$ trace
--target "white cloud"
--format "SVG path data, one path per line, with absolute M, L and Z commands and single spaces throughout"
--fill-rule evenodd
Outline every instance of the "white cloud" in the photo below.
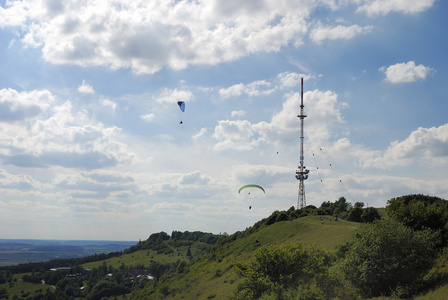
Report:
M 0 189 L 5 190 L 5 189 L 20 190 L 24 192 L 31 191 L 41 190 L 44 186 L 43 184 L 37 181 L 30 176 L 21 174 L 17 175 L 11 174 L 4 170 L 0 168 Z
M 196 170 L 196 171 L 183 175 L 179 183 L 185 185 L 191 185 L 193 184 L 204 185 L 208 184 L 211 180 L 209 176 L 202 174 L 201 173 L 201 172 Z
M 100 171 L 71 173 L 60 175 L 53 180 L 51 184 L 58 190 L 66 193 L 72 204 L 78 206 L 81 202 L 85 205 L 88 204 L 91 206 L 97 206 L 96 201 L 90 201 L 86 199 L 97 199 L 110 197 L 109 202 L 117 201 L 116 199 L 125 194 L 134 196 L 140 193 L 140 189 L 136 184 L 134 178 L 127 174 L 121 174 L 114 171 L 102 170 L 98 170 Z
M 360 2 L 363 4 L 356 11 L 365 12 L 368 16 L 382 15 L 386 15 L 391 12 L 400 12 L 408 14 L 414 14 L 419 13 L 433 6 L 436 0 L 365 0 Z
M 78 87 L 78 91 L 82 93 L 89 94 L 95 94 L 95 92 L 92 86 L 88 84 L 85 80 L 83 80 L 81 85 Z
M 219 90 L 219 93 L 222 98 L 227 99 L 225 98 L 236 97 L 241 96 L 245 91 L 245 85 L 241 83 L 233 85 L 232 86 L 224 89 L 224 88 Z
M 28 11 L 28 7 L 27 3 L 23 2 L 18 2 L 14 3 L 10 2 L 7 2 L 4 7 L 0 6 L 0 28 L 8 26 L 19 26 L 25 23 L 27 18 Z
M 201 137 L 204 137 L 207 132 L 207 128 L 201 128 L 199 132 L 196 134 L 192 136 L 192 140 L 195 142 L 199 141 Z
M 242 151 L 251 150 L 262 142 L 273 143 L 283 143 L 288 136 L 299 129 L 299 120 L 296 115 L 300 110 L 300 93 L 292 93 L 286 95 L 286 99 L 280 112 L 274 113 L 270 122 L 261 122 L 253 124 L 246 120 L 239 120 L 233 121 L 225 120 L 221 120 L 215 128 L 213 136 L 218 142 L 215 146 L 215 150 L 221 150 L 230 149 Z M 343 122 L 340 109 L 348 106 L 344 103 L 338 103 L 337 94 L 330 91 L 324 92 L 317 90 L 304 93 L 304 101 L 306 112 L 312 115 L 312 119 L 307 120 L 307 125 L 313 133 L 315 140 L 325 140 L 329 138 L 332 125 Z
M 338 103 L 338 96 L 334 92 L 328 91 L 324 92 L 319 90 L 314 90 L 304 93 L 305 114 L 310 115 L 310 118 L 305 119 L 306 126 L 315 139 L 319 141 L 326 140 L 330 137 L 331 127 L 338 123 L 344 122 L 341 115 L 340 109 L 348 106 L 344 103 Z M 284 140 L 293 132 L 298 131 L 299 125 L 299 121 L 297 115 L 300 110 L 300 93 L 294 93 L 286 96 L 287 100 L 283 103 L 283 107 L 281 111 L 273 115 L 270 123 L 260 122 L 254 126 L 258 131 L 267 141 L 276 142 L 280 142 Z M 296 113 L 290 113 L 295 111 Z
M 151 114 L 142 115 L 141 118 L 147 122 L 150 122 L 156 119 L 154 118 L 156 117 L 154 113 L 149 113 Z
M 378 69 L 386 74 L 386 81 L 393 83 L 402 83 L 413 82 L 420 79 L 424 80 L 430 73 L 434 71 L 434 69 L 425 66 L 421 64 L 417 66 L 414 61 L 410 61 L 406 63 L 399 63 L 390 66 L 386 68 L 385 66 L 381 67 L 382 68 Z
M 363 34 L 370 33 L 373 28 L 372 26 L 364 26 L 362 27 L 358 25 L 347 26 L 339 25 L 333 27 L 326 25 L 321 24 L 323 23 L 318 23 L 318 25 L 311 31 L 310 36 L 312 40 L 316 43 L 321 43 L 325 40 L 333 40 L 342 39 L 346 40 L 351 39 L 359 35 Z
M 0 26 L 13 26 L 20 27 L 20 40 L 28 46 L 41 46 L 44 59 L 55 64 L 73 64 L 85 67 L 89 66 L 105 66 L 113 69 L 128 68 L 139 74 L 157 72 L 166 66 L 176 69 L 182 69 L 190 65 L 213 65 L 221 62 L 234 60 L 251 53 L 278 51 L 288 45 L 300 46 L 307 29 L 306 21 L 310 12 L 317 4 L 307 1 L 292 1 L 280 2 L 271 0 L 262 2 L 232 1 L 180 1 L 176 2 L 156 1 L 133 1 L 131 4 L 124 0 L 95 2 L 64 1 L 64 4 L 50 5 L 48 1 L 9 1 L 7 6 L 0 10 L 1 17 Z M 329 4 L 319 3 L 324 6 Z
M 110 107 L 114 112 L 117 108 L 117 104 L 114 102 L 108 99 L 103 99 L 101 102 L 102 105 L 106 107 Z
M 219 89 L 219 93 L 222 98 L 225 99 L 232 97 L 238 97 L 244 94 L 250 97 L 254 97 L 262 95 L 267 95 L 271 94 L 275 91 L 275 87 L 272 87 L 271 83 L 264 80 L 256 81 L 247 84 L 242 83 L 233 85 L 228 88 Z
M 389 169 L 396 166 L 408 166 L 415 165 L 418 163 L 424 163 L 437 166 L 439 167 L 448 163 L 448 123 L 439 127 L 425 128 L 419 128 L 411 133 L 409 137 L 400 142 L 396 141 L 392 143 L 384 154 L 371 158 L 365 162 L 365 166 L 374 167 L 382 169 Z
M 237 111 L 232 111 L 231 114 L 232 117 L 241 117 L 245 115 L 246 113 L 245 111 L 241 110 Z
M 301 78 L 304 78 L 304 80 L 310 79 L 311 77 L 310 75 L 300 74 L 292 72 L 285 72 L 278 74 L 276 77 L 277 84 L 280 89 L 291 88 L 298 86 L 300 86 L 301 80 Z
M 0 122 L 6 122 L 23 120 L 35 117 L 47 110 L 54 101 L 53 95 L 48 90 L 39 91 L 35 90 L 30 92 L 24 91 L 20 93 L 13 89 L 0 89 Z
M 159 103 L 166 103 L 171 104 L 176 103 L 179 101 L 184 101 L 187 107 L 187 103 L 194 100 L 195 99 L 193 93 L 190 91 L 184 90 L 172 89 L 164 88 L 158 95 L 154 97 L 155 101 Z
M 251 150 L 259 144 L 260 140 L 252 138 L 255 134 L 254 129 L 252 125 L 249 121 L 245 120 L 230 121 L 228 120 L 221 120 L 215 128 L 213 136 L 218 142 L 214 148 L 219 151 L 229 149 L 243 151 Z
M 305 80 L 312 78 L 310 75 L 300 74 L 293 72 L 284 72 L 277 75 L 274 79 L 270 81 L 264 80 L 255 81 L 247 84 L 241 83 L 233 85 L 227 88 L 223 88 L 219 89 L 219 93 L 221 98 L 225 99 L 233 97 L 239 97 L 245 95 L 249 97 L 253 97 L 264 96 L 270 95 L 279 90 L 287 89 L 297 87 L 295 86 L 300 86 L 301 78 Z
M 133 153 L 127 150 L 126 145 L 117 140 L 121 129 L 115 127 L 107 127 L 100 123 L 91 122 L 86 111 L 73 112 L 72 104 L 68 101 L 62 104 L 54 104 L 51 109 L 47 108 L 48 102 L 54 101 L 52 94 L 47 91 L 35 91 L 18 93 L 13 90 L 1 90 L 0 94 L 5 99 L 15 100 L 12 106 L 7 102 L 1 102 L 7 107 L 14 118 L 9 116 L 11 123 L 0 122 L 0 158 L 5 165 L 36 168 L 46 168 L 54 165 L 69 168 L 94 169 L 132 161 Z M 31 103 L 38 100 L 40 106 Z M 40 113 L 45 109 L 45 114 Z

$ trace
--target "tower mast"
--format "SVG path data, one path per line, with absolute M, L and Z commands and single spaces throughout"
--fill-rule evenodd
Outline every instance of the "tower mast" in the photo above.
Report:
M 309 171 L 304 165 L 304 118 L 308 116 L 304 113 L 303 96 L 303 78 L 301 78 L 301 97 L 300 114 L 297 116 L 300 120 L 300 163 L 296 172 L 295 178 L 299 181 L 299 185 L 298 198 L 297 209 L 304 208 L 306 205 L 306 201 L 304 181 L 308 179 L 308 175 Z

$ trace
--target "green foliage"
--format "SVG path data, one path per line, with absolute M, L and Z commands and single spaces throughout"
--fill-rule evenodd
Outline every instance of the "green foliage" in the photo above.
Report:
M 338 200 L 333 203 L 329 201 L 324 202 L 322 203 L 320 208 L 325 214 L 329 215 L 333 215 L 338 217 L 342 215 L 346 215 L 350 210 L 351 208 L 351 204 L 346 201 L 345 197 L 340 197 Z
M 342 296 L 346 299 L 355 299 L 357 294 L 344 283 L 344 279 L 334 273 L 330 274 L 328 257 L 324 251 L 317 247 L 312 245 L 296 244 L 298 245 L 286 245 L 282 246 L 274 245 L 263 247 L 250 262 L 245 263 L 241 262 L 236 264 L 236 272 L 245 278 L 243 282 L 239 284 L 237 292 L 235 296 L 236 299 L 266 299 L 283 299 L 286 297 L 293 297 L 299 299 L 325 299 Z
M 238 263 L 236 266 L 236 272 L 247 279 L 239 286 L 239 297 L 243 296 L 252 299 L 260 297 L 264 293 L 268 294 L 274 291 L 279 287 L 283 289 L 296 288 L 300 282 L 307 282 L 314 277 L 314 271 L 323 268 L 325 255 L 316 249 L 311 249 L 300 244 L 297 246 L 281 246 L 273 245 L 269 247 L 263 247 L 256 255 L 254 259 L 247 263 Z
M 341 268 L 354 285 L 359 288 L 365 297 L 373 297 L 383 295 L 390 295 L 395 292 L 403 296 L 409 296 L 421 289 L 423 285 L 423 277 L 431 268 L 437 253 L 434 247 L 437 236 L 426 230 L 417 232 L 393 220 L 383 220 L 361 227 L 341 264 Z
M 186 231 L 185 232 L 173 231 L 170 237 L 174 240 L 182 240 L 194 242 L 192 241 L 198 241 L 206 243 L 210 245 L 214 245 L 217 241 L 219 238 L 219 236 L 214 234 L 197 231 L 192 232 Z
M 157 251 L 157 253 L 164 253 L 168 254 L 173 252 L 172 251 L 171 249 L 164 241 L 170 240 L 170 236 L 164 232 L 159 232 L 161 233 L 155 233 L 150 235 L 150 236 L 146 241 L 142 242 L 141 241 L 137 244 L 125 250 L 124 253 L 132 253 L 141 250 L 148 250 L 148 249 Z
M 436 288 L 441 285 L 448 283 L 448 248 L 445 248 L 441 253 L 434 263 L 434 267 L 427 273 L 423 279 L 428 289 L 432 289 Z
M 5 284 L 3 283 L 11 282 L 13 277 L 12 273 L 8 270 L 3 270 L 5 271 L 0 271 L 0 284 Z
M 357 202 L 354 204 L 354 208 L 358 208 L 356 207 L 360 208 L 363 208 L 364 207 L 364 203 L 362 202 Z
M 420 195 L 409 195 L 390 199 L 387 203 L 386 210 L 389 217 L 396 220 L 401 223 L 416 230 L 421 230 L 427 228 L 441 232 L 443 237 L 441 247 L 448 245 L 448 201 L 436 197 Z
M 100 300 L 105 297 L 109 297 L 115 295 L 120 295 L 125 294 L 130 292 L 130 289 L 127 288 L 123 286 L 121 286 L 114 282 L 106 279 L 102 279 L 93 287 L 90 293 L 87 297 L 87 299 L 94 300 Z
M 352 222 L 367 223 L 371 223 L 375 220 L 381 219 L 381 216 L 376 208 L 371 207 L 363 209 L 365 203 L 361 202 L 356 202 L 353 207 L 349 202 L 346 201 L 345 197 L 341 197 L 333 203 L 329 201 L 323 202 L 320 208 L 316 211 L 320 214 L 332 215 L 340 219 L 346 219 Z
M 1 287 L 0 290 L 0 299 L 9 299 L 9 295 L 7 289 L 5 287 Z
M 187 262 L 185 261 L 181 261 L 183 262 L 180 262 L 177 268 L 177 272 L 182 273 L 186 272 L 187 268 Z
M 348 222 L 349 221 L 356 222 L 362 222 L 362 218 L 361 217 L 363 213 L 363 209 L 360 207 L 355 206 L 353 209 L 351 209 L 347 217 Z
M 157 233 L 151 234 L 149 238 L 145 241 L 141 241 L 137 244 L 125 250 L 124 253 L 128 254 L 143 250 L 153 250 L 160 254 L 170 254 L 175 252 L 171 247 L 189 246 L 196 242 L 200 242 L 205 243 L 209 245 L 214 245 L 218 240 L 220 236 L 209 233 L 200 232 L 198 231 L 192 232 L 184 231 L 186 232 L 173 231 L 171 236 L 164 232 Z
M 369 208 L 363 209 L 363 211 L 361 215 L 361 222 L 364 223 L 372 223 L 376 220 L 380 220 L 381 218 L 381 216 L 376 208 L 370 207 Z

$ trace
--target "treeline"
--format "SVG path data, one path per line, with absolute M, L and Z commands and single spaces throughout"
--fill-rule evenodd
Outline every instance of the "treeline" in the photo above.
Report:
M 323 202 L 319 208 L 315 206 L 311 205 L 296 210 L 295 207 L 291 207 L 289 210 L 281 212 L 277 211 L 272 214 L 266 220 L 262 220 L 262 224 L 270 225 L 276 222 L 290 220 L 311 215 L 327 215 L 335 217 L 335 220 L 340 219 L 345 219 L 349 221 L 363 223 L 372 223 L 374 220 L 381 219 L 381 216 L 376 208 L 370 207 L 364 208 L 364 202 L 357 202 L 353 205 L 347 201 L 345 197 L 340 197 L 339 199 L 333 202 L 327 201 Z
M 187 231 L 183 232 L 177 231 L 172 232 L 171 236 L 166 233 L 162 231 L 163 232 L 151 234 L 147 240 L 141 241 L 137 244 L 123 251 L 126 254 L 133 253 L 140 250 L 152 250 L 157 251 L 158 254 L 169 254 L 175 252 L 172 248 L 167 245 L 171 244 L 174 246 L 186 246 L 190 245 L 194 242 L 202 242 L 209 245 L 214 245 L 219 239 L 220 235 L 216 235 L 211 233 L 206 233 L 198 231 L 191 232 Z

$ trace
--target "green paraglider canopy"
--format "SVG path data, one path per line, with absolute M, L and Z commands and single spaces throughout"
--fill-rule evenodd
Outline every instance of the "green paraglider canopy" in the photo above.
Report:
M 265 190 L 260 185 L 254 184 L 249 184 L 242 186 L 238 191 L 238 193 L 242 192 L 240 191 L 246 188 L 256 188 L 261 189 L 265 194 Z

